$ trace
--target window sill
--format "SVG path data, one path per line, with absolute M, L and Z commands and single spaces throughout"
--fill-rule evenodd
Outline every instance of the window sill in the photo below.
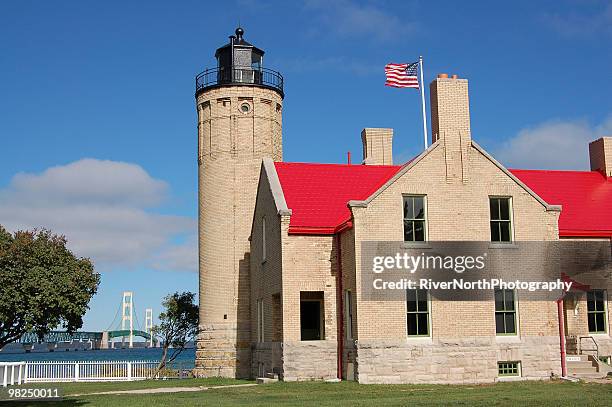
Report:
M 520 336 L 516 335 L 496 335 L 496 342 L 499 343 L 519 343 L 522 341 L 521 340 Z
M 510 382 L 521 381 L 526 380 L 521 376 L 498 376 L 496 379 L 497 382 Z
M 489 249 L 519 249 L 518 245 L 514 242 L 500 243 L 502 242 L 490 242 L 489 247 Z
M 611 336 L 606 332 L 603 332 L 599 333 L 590 333 L 587 335 L 596 338 L 608 338 Z
M 430 336 L 408 336 L 407 339 L 407 343 L 410 344 L 432 344 L 433 342 L 432 337 Z
M 424 249 L 431 249 L 433 248 L 431 244 L 427 241 L 419 242 L 404 241 L 402 244 L 402 248 L 411 249 L 409 248 Z

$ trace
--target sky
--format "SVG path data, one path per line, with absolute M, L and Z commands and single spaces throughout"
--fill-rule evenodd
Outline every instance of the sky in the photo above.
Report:
M 126 289 L 134 292 L 135 313 L 142 325 L 146 306 L 160 312 L 162 297 L 174 291 L 197 291 L 197 125 L 194 98 L 194 76 L 205 68 L 215 66 L 214 54 L 239 24 L 245 29 L 244 39 L 265 50 L 264 66 L 281 72 L 286 80 L 283 119 L 285 161 L 345 163 L 347 150 L 357 159 L 361 156 L 360 130 L 365 127 L 393 127 L 395 163 L 406 161 L 423 150 L 420 96 L 417 90 L 384 87 L 384 64 L 412 62 L 423 56 L 426 84 L 442 72 L 469 79 L 472 137 L 509 168 L 588 169 L 588 142 L 602 135 L 612 135 L 612 79 L 612 0 L 515 1 L 496 7 L 486 1 L 257 1 L 65 1 L 43 2 L 26 0 L 1 2 L 0 16 L 0 223 L 10 230 L 43 227 L 65 235 L 74 254 L 92 258 L 103 279 L 85 319 L 84 330 L 103 330 L 110 326 Z

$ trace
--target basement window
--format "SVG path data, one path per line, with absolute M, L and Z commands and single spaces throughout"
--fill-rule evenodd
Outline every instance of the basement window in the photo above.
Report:
M 606 326 L 606 291 L 599 289 L 587 292 L 587 316 L 589 333 L 604 333 L 607 331 Z
M 407 195 L 403 197 L 403 210 L 404 232 L 404 241 L 408 241 L 412 242 L 419 241 L 426 241 L 426 215 L 425 196 L 419 196 Z
M 498 335 L 516 335 L 517 331 L 516 326 L 516 309 L 515 294 L 513 290 L 506 290 L 496 289 L 494 293 L 495 299 L 495 311 L 496 333 Z
M 511 200 L 509 197 L 490 197 L 490 217 L 491 239 L 492 242 L 512 242 Z
M 498 376 L 503 377 L 516 377 L 520 376 L 520 362 L 516 361 L 503 361 L 498 363 Z
M 420 289 L 406 290 L 407 327 L 407 336 L 429 336 L 430 332 L 429 325 L 429 295 L 428 290 Z
M 324 299 L 322 291 L 311 292 L 300 292 L 300 321 L 301 341 L 324 340 Z

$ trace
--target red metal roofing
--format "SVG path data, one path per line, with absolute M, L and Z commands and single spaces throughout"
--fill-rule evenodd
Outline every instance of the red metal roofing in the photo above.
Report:
M 566 237 L 578 237 L 582 236 L 599 237 L 612 237 L 612 178 L 607 179 L 601 173 L 594 171 L 562 171 L 540 170 L 520 170 L 512 169 L 511 172 L 547 202 L 552 205 L 561 205 L 562 209 L 559 221 L 559 235 Z
M 333 234 L 352 226 L 350 209 L 346 206 L 349 200 L 365 200 L 396 173 L 402 166 L 378 166 L 306 163 L 275 163 L 275 165 L 287 204 L 292 211 L 289 232 L 293 234 Z M 607 179 L 599 172 L 577 171 L 519 170 L 509 170 L 550 205 L 563 205 L 558 227 L 560 236 L 573 236 L 612 237 L 612 178 Z
M 351 226 L 351 214 L 347 204 L 349 200 L 364 200 L 373 193 L 397 172 L 402 166 L 346 165 L 334 164 L 296 163 L 276 162 L 275 166 L 280 180 L 287 205 L 292 211 L 290 222 L 289 233 L 304 234 L 332 234 Z

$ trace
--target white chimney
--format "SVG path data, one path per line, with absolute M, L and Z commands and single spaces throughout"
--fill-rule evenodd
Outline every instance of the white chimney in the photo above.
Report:
M 592 171 L 600 171 L 607 177 L 612 177 L 612 137 L 603 137 L 590 143 L 589 146 L 590 163 Z

